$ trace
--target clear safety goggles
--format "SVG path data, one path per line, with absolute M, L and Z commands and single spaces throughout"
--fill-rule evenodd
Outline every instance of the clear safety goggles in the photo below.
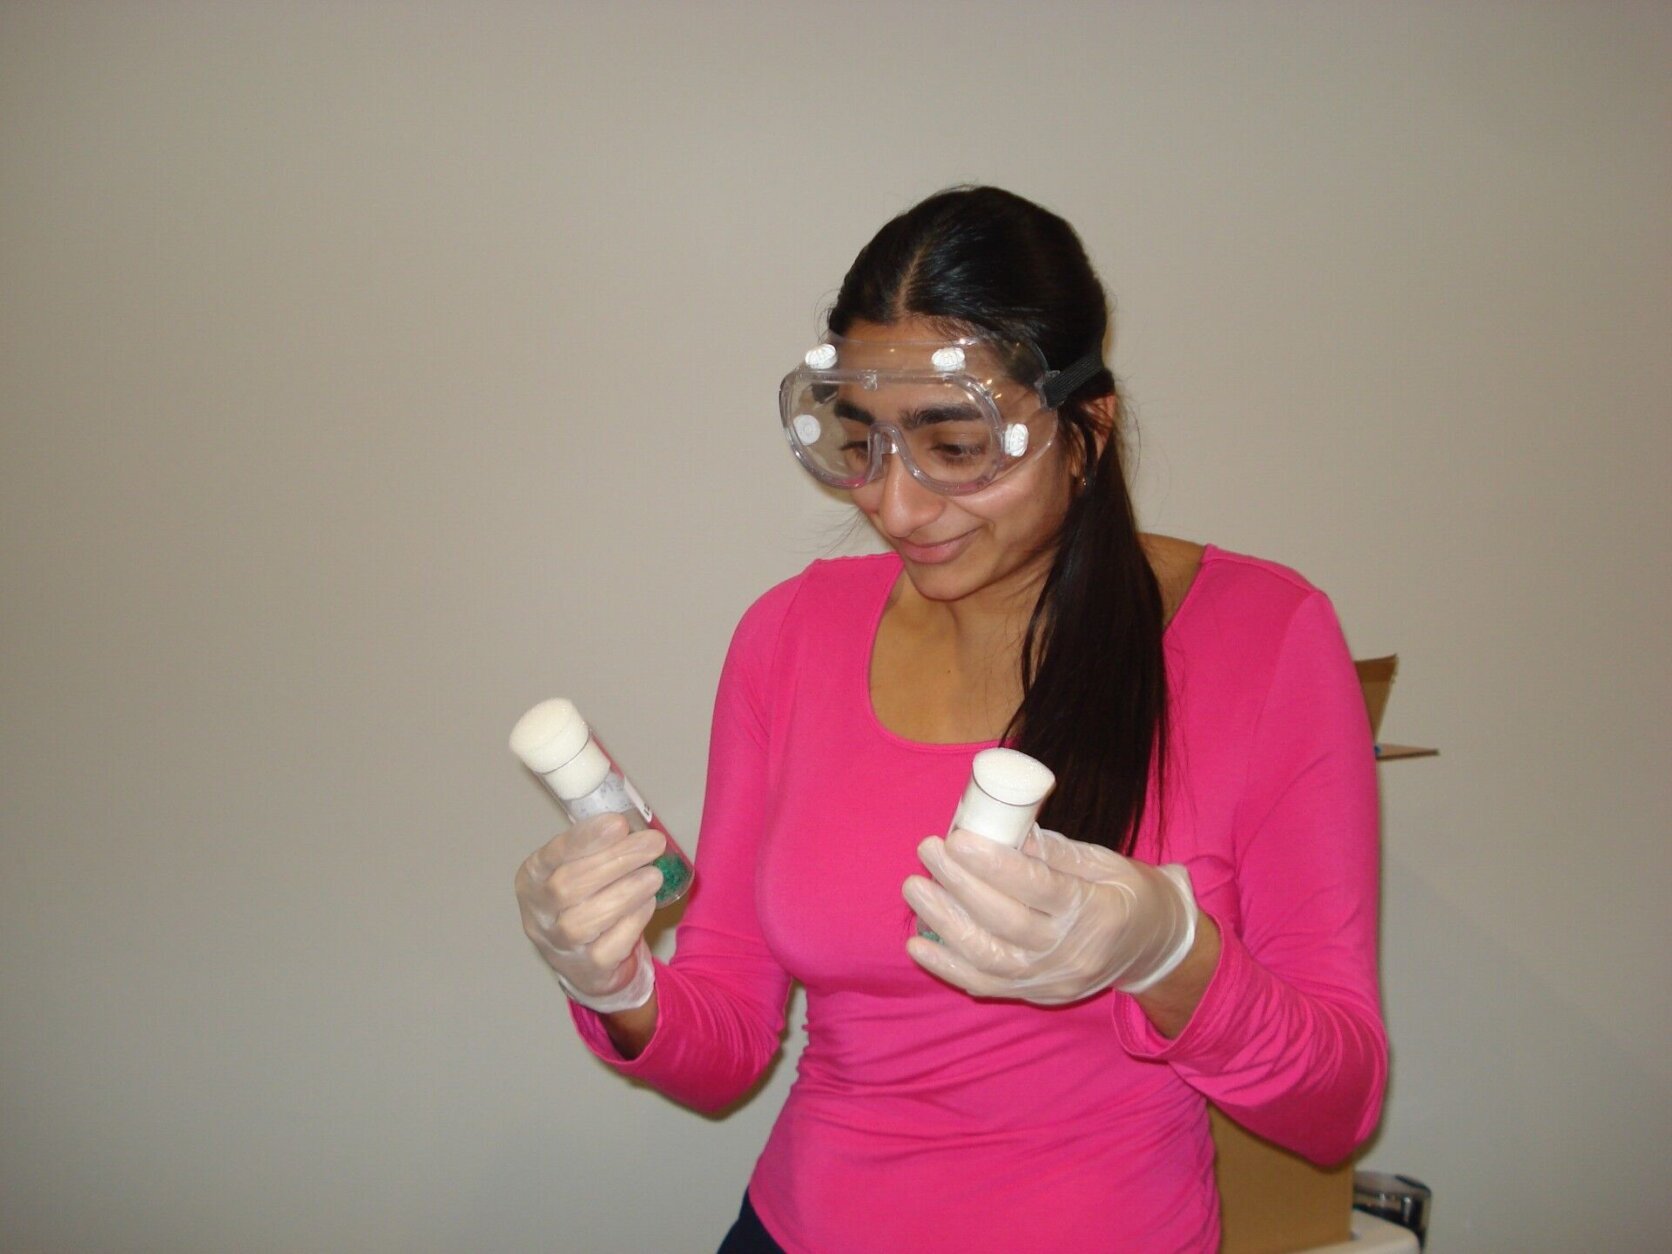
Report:
M 881 477 L 889 454 L 897 455 L 915 480 L 936 492 L 952 495 L 974 492 L 1049 448 L 1056 435 L 1056 408 L 1103 364 L 1094 352 L 1062 372 L 1050 372 L 1036 348 L 1028 343 L 974 338 L 928 342 L 892 342 L 832 337 L 806 354 L 803 364 L 785 377 L 780 388 L 781 419 L 791 447 L 803 466 L 819 481 L 838 489 L 856 489 Z

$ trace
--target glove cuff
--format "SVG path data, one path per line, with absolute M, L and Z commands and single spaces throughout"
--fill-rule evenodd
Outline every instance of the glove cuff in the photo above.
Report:
M 641 938 L 630 960 L 635 963 L 634 974 L 624 987 L 611 993 L 591 995 L 581 992 L 559 973 L 557 979 L 565 995 L 576 1004 L 600 1014 L 607 1014 L 639 1008 L 649 1000 L 654 990 L 655 975 L 653 961 L 647 945 Z
M 1182 919 L 1178 938 L 1170 950 L 1154 969 L 1134 981 L 1118 985 L 1119 991 L 1133 995 L 1147 991 L 1171 974 L 1184 960 L 1193 947 L 1197 928 L 1198 911 L 1187 867 L 1179 864 L 1168 864 L 1157 868 L 1181 899 Z

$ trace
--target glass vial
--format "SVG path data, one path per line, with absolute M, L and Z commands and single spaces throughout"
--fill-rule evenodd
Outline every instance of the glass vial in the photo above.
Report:
M 991 748 L 975 754 L 970 777 L 947 830 L 964 829 L 1013 849 L 1019 848 L 1033 828 L 1038 812 L 1055 783 L 1054 773 L 1034 758 L 1013 749 Z M 934 941 L 941 939 L 930 929 L 919 923 L 918 934 Z
M 541 702 L 522 716 L 511 733 L 510 744 L 514 753 L 547 785 L 572 823 L 607 812 L 625 815 L 631 830 L 657 829 L 667 838 L 667 847 L 654 863 L 662 875 L 662 886 L 655 896 L 658 907 L 678 901 L 689 889 L 694 873 L 690 860 L 643 799 L 570 701 L 559 698 Z

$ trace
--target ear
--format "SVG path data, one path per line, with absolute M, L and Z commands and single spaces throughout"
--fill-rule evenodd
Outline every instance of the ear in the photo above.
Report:
M 1100 460 L 1109 439 L 1116 435 L 1120 417 L 1118 396 L 1114 393 L 1108 393 L 1083 402 L 1084 407 L 1090 421 L 1094 450 L 1094 459 Z

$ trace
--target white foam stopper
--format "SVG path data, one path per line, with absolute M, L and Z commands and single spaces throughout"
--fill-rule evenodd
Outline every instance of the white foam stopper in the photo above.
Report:
M 1042 801 L 1054 785 L 1054 775 L 1046 766 L 1029 756 L 1018 751 L 1004 748 L 991 748 L 976 754 L 972 766 L 972 778 L 993 798 L 1010 805 L 1032 805 Z
M 558 698 L 543 701 L 531 708 L 518 720 L 510 735 L 510 749 L 536 774 L 547 775 L 573 760 L 586 746 L 590 738 L 590 729 L 572 702 Z
M 996 748 L 980 752 L 974 758 L 970 780 L 955 812 L 949 828 L 960 828 L 1013 848 L 1019 848 L 1034 824 L 1041 803 L 1054 785 L 1054 774 L 1037 760 L 1014 750 Z
M 805 364 L 809 367 L 815 369 L 829 369 L 836 364 L 838 354 L 834 345 L 826 343 L 817 346 L 806 353 L 804 357 Z

